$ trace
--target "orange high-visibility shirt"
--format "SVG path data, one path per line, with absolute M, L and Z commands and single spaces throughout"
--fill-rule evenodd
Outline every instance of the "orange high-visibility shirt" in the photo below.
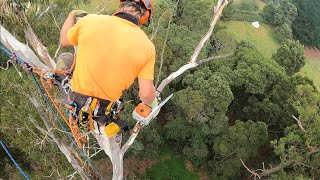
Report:
M 153 44 L 139 26 L 129 21 L 116 16 L 102 15 L 88 15 L 81 19 L 69 30 L 67 35 L 70 43 L 78 46 L 76 58 L 76 64 L 71 81 L 71 87 L 73 91 L 84 95 L 91 96 L 112 101 L 118 100 L 122 96 L 122 91 L 129 88 L 137 77 L 149 80 L 153 80 L 154 76 L 155 52 L 155 48 Z

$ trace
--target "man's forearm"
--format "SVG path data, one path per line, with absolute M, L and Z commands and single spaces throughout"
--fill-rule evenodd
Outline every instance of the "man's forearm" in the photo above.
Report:
M 140 98 L 141 101 L 149 105 L 150 104 L 155 100 L 156 96 L 155 91 L 149 91 L 149 92 L 147 95 L 146 93 L 144 94 L 141 93 L 139 94 Z
M 151 104 L 154 100 L 156 97 L 155 88 L 153 84 L 153 80 L 149 80 L 141 78 L 138 78 L 139 88 L 139 92 L 140 100 L 146 104 Z
M 74 26 L 75 22 L 75 16 L 73 14 L 69 14 L 61 29 L 60 34 L 60 44 L 63 46 L 69 46 L 72 44 L 68 41 L 67 34 L 68 30 L 72 27 Z

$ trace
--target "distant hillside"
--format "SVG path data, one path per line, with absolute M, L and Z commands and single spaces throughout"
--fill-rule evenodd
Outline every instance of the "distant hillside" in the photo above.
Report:
M 246 2 L 250 2 L 257 3 L 259 5 L 259 9 L 262 10 L 263 8 L 266 4 L 266 3 L 261 0 L 246 0 Z M 234 4 L 240 4 L 240 3 L 245 1 L 241 0 L 234 0 L 234 2 L 233 0 Z
M 304 67 L 302 68 L 301 73 L 301 74 L 310 78 L 313 80 L 319 91 L 320 89 L 320 52 L 319 50 L 315 48 L 305 47 L 305 51 L 306 63 Z
M 250 42 L 254 44 L 259 51 L 265 56 L 271 58 L 272 54 L 276 53 L 277 50 L 280 46 L 280 42 L 275 38 L 274 28 L 269 25 L 260 22 L 261 27 L 257 29 L 252 26 L 250 20 L 254 19 L 258 20 L 260 16 L 262 10 L 266 4 L 261 0 L 234 0 L 233 3 L 234 8 L 239 10 L 233 10 L 234 13 L 232 14 L 231 19 L 234 18 L 238 20 L 237 17 L 245 12 L 247 14 L 252 14 L 249 16 L 245 16 L 248 18 L 241 21 L 219 21 L 220 25 L 226 26 L 228 31 L 232 33 L 235 37 L 237 41 L 245 40 Z M 307 48 L 305 49 L 306 61 L 305 66 L 301 70 L 300 74 L 309 78 L 313 80 L 318 89 L 320 89 L 320 54 L 318 50 Z M 241 10 L 242 5 L 247 3 L 246 7 L 248 8 L 248 4 L 260 7 L 257 9 L 252 8 L 250 11 L 248 9 Z

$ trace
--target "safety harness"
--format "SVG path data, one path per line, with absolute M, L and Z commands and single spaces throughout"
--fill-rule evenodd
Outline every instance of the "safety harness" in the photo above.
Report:
M 74 92 L 70 91 L 68 95 L 68 102 L 66 106 L 67 110 L 67 113 L 72 120 L 77 122 L 82 129 L 90 131 L 95 129 L 94 123 L 96 123 L 97 127 L 102 126 L 106 126 L 105 131 L 108 136 L 111 137 L 113 136 L 121 130 L 124 132 L 129 132 L 129 127 L 128 123 L 120 119 L 120 111 L 124 110 L 123 109 L 121 100 L 114 101 L 110 101 L 94 97 L 87 96 Z M 97 129 L 100 130 L 100 128 Z

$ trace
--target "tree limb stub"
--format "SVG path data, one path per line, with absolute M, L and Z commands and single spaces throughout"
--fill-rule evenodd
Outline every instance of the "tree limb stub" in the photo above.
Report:
M 120 152 L 123 156 L 125 153 L 128 149 L 133 143 L 139 132 L 141 128 L 141 126 L 139 122 L 137 122 L 133 129 L 133 132 L 130 137 L 127 141 L 123 146 L 121 149 L 121 152 Z

